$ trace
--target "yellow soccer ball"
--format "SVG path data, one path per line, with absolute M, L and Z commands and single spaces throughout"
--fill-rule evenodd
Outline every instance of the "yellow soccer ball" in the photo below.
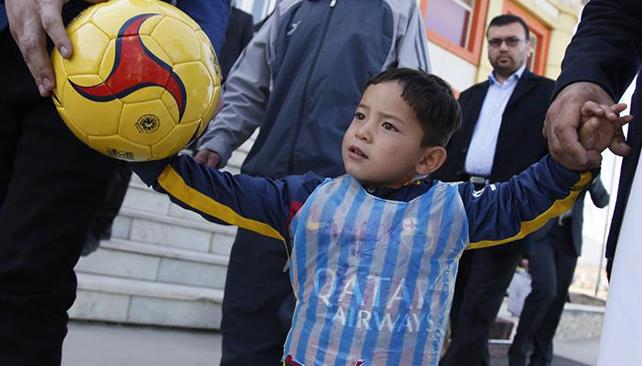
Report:
M 213 115 L 220 95 L 221 74 L 217 58 L 208 37 L 190 17 L 171 5 L 157 0 L 114 0 L 89 7 L 68 25 L 67 30 L 73 46 L 73 57 L 65 60 L 56 50 L 51 55 L 56 78 L 56 86 L 52 98 L 57 109 L 64 122 L 77 137 L 96 151 L 115 158 L 131 161 L 155 160 L 173 155 L 200 135 Z

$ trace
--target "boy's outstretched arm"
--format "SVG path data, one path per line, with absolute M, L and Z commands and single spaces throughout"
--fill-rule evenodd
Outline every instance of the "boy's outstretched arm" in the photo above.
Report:
M 594 174 L 590 172 L 580 173 L 566 168 L 548 156 L 519 175 L 511 178 L 508 182 L 492 185 L 479 192 L 474 192 L 471 184 L 462 183 L 459 188 L 468 214 L 470 239 L 470 248 L 480 248 L 507 243 L 520 239 L 544 225 L 548 220 L 557 216 L 570 209 L 583 189 L 592 182 Z M 622 126 L 632 120 L 632 116 L 619 116 L 626 108 L 625 104 L 602 105 L 589 101 L 581 106 L 581 123 L 578 133 L 580 141 L 585 149 L 594 151 L 599 154 L 605 149 L 623 141 Z
M 155 190 L 167 194 L 174 203 L 198 213 L 207 220 L 221 224 L 232 225 L 280 240 L 285 240 L 288 236 L 288 228 L 290 219 L 311 193 L 324 179 L 312 173 L 299 176 L 292 176 L 277 180 L 273 179 L 229 174 L 198 164 L 190 156 L 178 156 L 171 159 L 140 163 L 131 163 L 132 170 L 149 186 Z
M 519 175 L 512 177 L 509 181 L 488 186 L 481 191 L 474 191 L 472 183 L 460 183 L 459 190 L 468 218 L 470 241 L 469 249 L 483 248 L 508 243 L 522 238 L 538 229 L 551 219 L 570 209 L 581 192 L 593 179 L 593 173 L 589 172 L 580 173 L 565 168 L 553 160 L 549 155 L 538 162 Z

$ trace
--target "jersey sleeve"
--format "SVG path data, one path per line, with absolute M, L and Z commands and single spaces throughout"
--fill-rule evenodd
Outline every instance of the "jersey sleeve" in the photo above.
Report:
M 548 155 L 519 175 L 512 177 L 509 181 L 490 185 L 479 191 L 475 191 L 472 183 L 460 183 L 458 187 L 465 207 L 469 225 L 470 242 L 468 249 L 483 248 L 508 243 L 522 238 L 538 229 L 551 219 L 570 209 L 581 192 L 593 180 L 593 172 L 582 173 L 569 170 L 555 162 Z
M 281 179 L 274 179 L 231 174 L 213 169 L 197 163 L 189 156 L 178 156 L 172 159 L 140 163 L 131 163 L 132 170 L 149 186 L 159 192 L 167 194 L 171 201 L 185 208 L 196 212 L 209 221 L 221 224 L 232 225 L 280 240 L 287 240 L 289 221 L 316 187 L 324 180 L 313 173 L 297 176 L 291 176 Z

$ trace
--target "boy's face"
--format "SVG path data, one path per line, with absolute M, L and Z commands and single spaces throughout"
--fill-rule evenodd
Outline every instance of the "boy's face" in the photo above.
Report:
M 437 169 L 445 159 L 445 150 L 441 147 L 422 147 L 421 143 L 424 133 L 414 111 L 402 99 L 402 88 L 397 82 L 385 82 L 369 86 L 365 91 L 355 113 L 352 121 L 343 138 L 342 151 L 343 160 L 346 172 L 365 183 L 385 187 L 399 188 L 419 174 L 427 174 Z M 433 154 L 435 150 L 443 151 L 443 160 L 437 162 Z

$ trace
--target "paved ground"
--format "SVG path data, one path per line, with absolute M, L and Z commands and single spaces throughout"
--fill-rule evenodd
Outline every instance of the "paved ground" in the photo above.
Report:
M 161 328 L 112 325 L 114 324 L 89 323 L 73 321 L 69 327 L 69 332 L 63 347 L 63 366 L 217 366 L 220 359 L 220 334 L 215 332 L 191 331 Z M 558 356 L 551 366 L 582 366 L 595 364 L 599 340 L 590 338 L 589 340 L 557 342 L 555 346 Z M 491 366 L 504 366 L 508 363 L 503 359 L 494 359 Z
M 555 350 L 556 354 L 565 356 L 565 357 L 573 359 L 587 365 L 595 365 L 597 361 L 600 342 L 599 338 L 592 338 L 585 340 L 573 340 L 555 343 Z
M 63 346 L 63 359 L 62 366 L 212 366 L 218 365 L 220 358 L 220 347 L 221 339 L 220 334 L 212 332 L 188 331 L 163 328 L 123 326 L 108 324 L 76 322 L 70 322 L 69 331 Z

